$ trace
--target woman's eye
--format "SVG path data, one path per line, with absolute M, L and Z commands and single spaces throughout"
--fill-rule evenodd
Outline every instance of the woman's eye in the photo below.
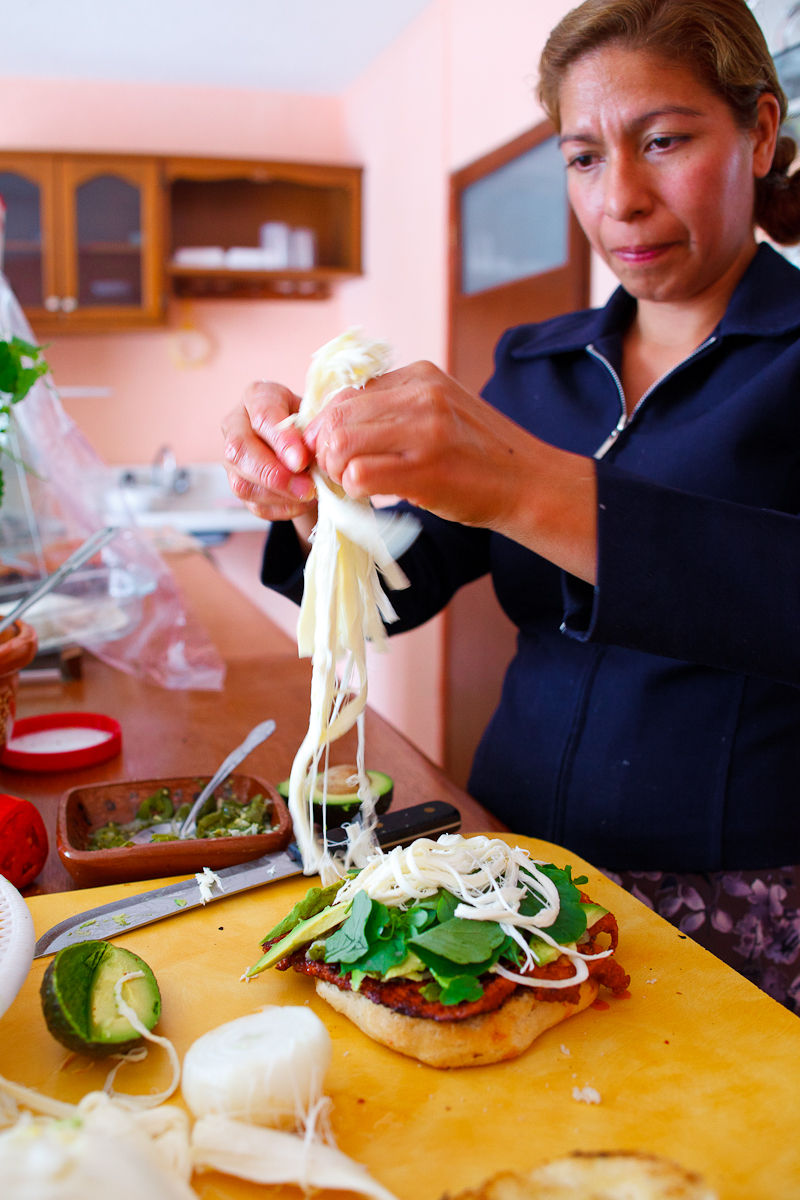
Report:
M 658 151 L 669 150 L 686 139 L 675 135 L 661 135 L 651 139 L 648 144 L 648 148 L 652 148 Z
M 597 155 L 588 152 L 576 156 L 570 160 L 568 165 L 571 167 L 576 167 L 580 170 L 585 170 L 592 166 L 597 160 Z

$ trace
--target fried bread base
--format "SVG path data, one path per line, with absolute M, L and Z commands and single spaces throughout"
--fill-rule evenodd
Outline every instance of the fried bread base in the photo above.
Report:
M 587 1152 L 578 1151 L 567 1157 L 543 1164 L 526 1176 L 510 1172 L 498 1174 L 477 1189 L 461 1192 L 455 1197 L 446 1196 L 441 1200 L 597 1200 L 601 1197 L 623 1197 L 627 1200 L 716 1200 L 716 1195 L 697 1174 L 669 1160 L 653 1155 L 633 1151 Z
M 591 978 L 581 984 L 578 1003 L 537 1001 L 530 988 L 520 987 L 500 1008 L 462 1021 L 445 1023 L 404 1015 L 372 1001 L 356 992 L 343 991 L 319 978 L 316 982 L 317 994 L 372 1038 L 394 1050 L 436 1068 L 446 1068 L 485 1065 L 516 1057 L 528 1049 L 534 1040 L 547 1029 L 583 1010 L 597 998 L 598 984 Z

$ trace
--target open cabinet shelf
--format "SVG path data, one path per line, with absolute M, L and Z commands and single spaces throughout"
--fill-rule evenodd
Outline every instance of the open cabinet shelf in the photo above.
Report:
M 121 331 L 165 323 L 169 294 L 183 298 L 324 300 L 336 282 L 361 274 L 361 168 L 330 165 L 247 160 L 23 152 L 0 152 L 0 192 L 8 206 L 5 270 L 39 338 L 78 332 Z M 252 270 L 182 265 L 174 261 L 176 252 L 185 248 L 257 249 L 262 225 L 277 222 L 293 231 L 302 230 L 315 252 L 313 269 L 285 268 Z

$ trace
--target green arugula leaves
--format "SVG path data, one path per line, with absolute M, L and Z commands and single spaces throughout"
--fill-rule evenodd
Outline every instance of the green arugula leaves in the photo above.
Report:
M 476 1001 L 484 994 L 480 979 L 501 959 L 518 967 L 521 961 L 521 948 L 496 922 L 462 919 L 454 915 L 461 899 L 442 888 L 435 895 L 414 903 L 407 909 L 389 907 L 369 898 L 365 892 L 356 892 L 348 918 L 324 940 L 324 961 L 338 965 L 344 974 L 350 975 L 352 987 L 357 990 L 366 974 L 380 978 L 401 965 L 412 952 L 433 977 L 421 990 L 425 999 L 451 1005 Z M 585 876 L 573 881 L 571 866 L 560 869 L 549 863 L 537 868 L 556 885 L 561 903 L 558 918 L 546 931 L 559 945 L 576 942 L 585 933 L 587 922 L 578 887 L 586 881 Z M 324 889 L 313 889 L 269 936 L 274 937 L 316 913 L 332 902 L 339 885 Z M 534 915 L 544 907 L 541 899 L 530 887 L 519 908 L 524 915 Z M 549 951 L 535 935 L 545 961 L 549 961 Z
M 422 949 L 447 959 L 456 964 L 483 962 L 489 958 L 494 950 L 505 940 L 506 936 L 497 923 L 462 919 L 453 917 L 418 934 L 410 939 L 417 953 Z
M 583 935 L 587 926 L 585 910 L 581 907 L 579 885 L 589 881 L 583 876 L 573 881 L 570 864 L 560 869 L 551 864 L 539 865 L 537 869 L 555 884 L 559 894 L 560 908 L 556 921 L 551 925 L 546 927 L 544 931 L 561 945 L 575 942 Z M 527 895 L 520 904 L 520 912 L 524 915 L 531 916 L 539 912 L 545 906 L 537 894 L 529 890 Z
M 365 892 L 358 892 L 354 898 L 350 914 L 345 922 L 326 940 L 325 951 L 325 961 L 354 966 L 367 952 L 369 948 L 366 927 L 373 908 L 373 903 Z

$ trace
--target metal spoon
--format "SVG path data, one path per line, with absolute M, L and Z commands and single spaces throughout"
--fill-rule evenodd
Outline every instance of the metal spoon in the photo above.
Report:
M 0 622 L 0 634 L 15 623 L 18 618 L 43 596 L 70 574 L 91 558 L 122 530 L 115 527 L 106 527 L 91 536 L 51 575 L 47 576 L 33 591 L 21 599 Z
M 195 832 L 197 815 L 206 801 L 248 755 L 258 746 L 268 739 L 276 729 L 275 720 L 267 720 L 254 727 L 241 744 L 229 754 L 212 778 L 196 799 L 189 813 L 180 828 L 179 836 L 181 840 L 191 836 Z M 171 833 L 175 830 L 172 822 L 165 822 L 142 830 L 133 836 L 132 841 L 136 844 L 150 843 L 154 834 Z

